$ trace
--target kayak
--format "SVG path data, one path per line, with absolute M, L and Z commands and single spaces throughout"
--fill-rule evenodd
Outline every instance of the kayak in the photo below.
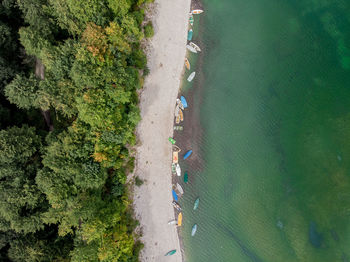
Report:
M 175 163 L 172 163 L 172 165 L 171 169 L 173 174 L 176 174 L 176 167 Z
M 168 223 L 168 225 L 173 225 L 177 223 L 177 221 L 175 218 L 174 220 L 170 220 Z
M 177 116 L 175 119 L 175 123 L 178 124 L 180 123 L 180 116 Z
M 187 108 L 188 106 L 187 102 L 184 96 L 182 96 L 180 97 L 181 101 L 181 102 L 184 108 Z
M 181 211 L 181 207 L 177 202 L 173 201 L 172 203 L 173 207 L 179 211 Z
M 182 216 L 183 218 L 181 211 L 178 216 L 177 226 L 182 226 Z
M 194 22 L 193 14 L 191 13 L 190 12 L 189 21 L 190 25 L 193 26 Z
M 182 131 L 183 130 L 183 126 L 174 126 L 174 130 L 178 131 Z
M 196 233 L 197 229 L 197 224 L 194 224 L 192 228 L 191 234 L 192 238 Z
M 192 40 L 193 32 L 193 31 L 191 28 L 188 32 L 187 40 L 190 41 Z
M 179 164 L 177 164 L 176 169 L 177 176 L 181 176 L 181 169 Z
M 194 53 L 197 53 L 197 51 L 194 47 L 190 45 L 186 45 L 186 48 L 190 51 Z
M 172 194 L 175 201 L 178 201 L 178 197 L 174 189 L 172 189 Z
M 195 72 L 192 72 L 187 79 L 188 82 L 191 82 L 195 76 Z
M 194 203 L 193 211 L 194 210 L 196 210 L 198 208 L 200 200 L 200 198 L 197 198 Z
M 177 143 L 176 142 L 173 138 L 169 137 L 169 141 L 173 144 Z
M 172 250 L 166 253 L 165 256 L 170 256 L 176 253 L 176 249 L 175 249 L 173 250 Z
M 187 154 L 185 154 L 183 159 L 185 160 L 192 154 L 192 150 L 190 150 L 185 153 Z
M 189 45 L 194 48 L 197 52 L 200 52 L 201 50 L 198 45 L 197 45 L 192 42 L 191 41 Z
M 178 103 L 175 108 L 175 112 L 174 113 L 175 117 L 178 117 L 179 115 L 180 106 Z
M 181 195 L 185 193 L 184 192 L 183 189 L 179 183 L 177 183 L 176 188 Z
M 184 119 L 183 111 L 180 109 L 179 111 L 180 121 L 183 121 Z
M 173 155 L 173 163 L 176 164 L 178 163 L 178 152 L 175 152 L 174 150 Z M 177 166 L 175 166 L 175 171 L 177 174 Z
M 186 183 L 187 185 L 188 181 L 188 174 L 189 173 L 185 172 L 184 177 L 184 183 Z
M 189 71 L 190 69 L 190 64 L 188 59 L 186 57 L 185 60 L 185 66 Z
M 195 9 L 197 10 L 192 10 L 191 13 L 194 14 L 200 14 L 204 12 L 204 11 L 200 9 Z

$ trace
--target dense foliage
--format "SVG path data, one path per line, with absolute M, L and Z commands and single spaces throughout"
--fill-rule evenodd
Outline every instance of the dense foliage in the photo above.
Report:
M 127 149 L 135 143 L 134 131 L 139 117 L 137 89 L 141 87 L 143 81 L 140 71 L 146 69 L 146 58 L 140 47 L 140 41 L 144 36 L 142 25 L 146 0 L 3 0 L 0 7 L 0 174 L 0 261 L 137 261 L 141 246 L 133 232 L 136 223 L 132 218 L 126 184 L 126 177 L 133 167 L 133 158 Z M 145 30 L 148 36 L 153 29 L 148 26 Z M 45 68 L 43 77 L 37 72 Z M 53 123 L 49 128 L 48 119 Z

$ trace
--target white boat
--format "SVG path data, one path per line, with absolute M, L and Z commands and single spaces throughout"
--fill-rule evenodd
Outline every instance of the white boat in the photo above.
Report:
M 203 10 L 199 9 L 194 9 L 196 10 L 192 10 L 191 13 L 194 14 L 200 14 L 204 12 Z
M 182 187 L 178 182 L 176 185 L 177 192 L 178 191 L 181 195 L 184 194 L 184 191 Z
M 177 176 L 181 176 L 181 169 L 179 164 L 177 164 L 176 167 L 176 172 Z
M 192 42 L 190 42 L 189 45 L 194 48 L 197 52 L 200 52 L 201 50 L 199 47 L 199 46 Z
M 178 105 L 180 109 L 184 110 L 184 107 L 180 99 L 176 98 L 178 99 L 175 101 L 177 101 L 177 105 Z
M 179 115 L 180 108 L 179 104 L 177 104 L 175 110 L 175 117 L 178 117 Z
M 195 72 L 192 72 L 187 79 L 188 82 L 191 82 L 195 76 Z
M 192 52 L 195 53 L 197 53 L 197 51 L 194 47 L 190 45 L 186 45 L 187 49 Z
M 168 223 L 168 225 L 172 225 L 177 224 L 177 220 L 175 218 L 174 220 L 170 220 Z

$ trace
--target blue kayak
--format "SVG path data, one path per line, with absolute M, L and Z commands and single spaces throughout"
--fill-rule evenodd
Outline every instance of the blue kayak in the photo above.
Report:
M 182 104 L 184 108 L 187 108 L 188 106 L 187 102 L 184 96 L 180 96 L 182 97 L 180 99 Z
M 173 188 L 172 193 L 173 197 L 175 201 L 178 201 L 178 197 L 174 189 Z
M 192 150 L 189 150 L 189 152 L 188 150 L 184 156 L 184 160 L 188 158 L 192 153 Z
M 191 28 L 188 32 L 188 35 L 187 40 L 190 41 L 192 40 L 193 32 Z

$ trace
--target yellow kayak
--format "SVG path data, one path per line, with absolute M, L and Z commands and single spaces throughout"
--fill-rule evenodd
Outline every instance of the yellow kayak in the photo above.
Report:
M 178 163 L 178 152 L 173 152 L 173 163 L 176 164 Z
M 184 119 L 183 111 L 180 109 L 179 108 L 180 121 L 183 121 Z
M 177 224 L 178 226 L 182 226 L 182 213 L 180 212 L 178 216 L 178 223 Z
M 185 65 L 188 70 L 190 70 L 190 64 L 188 59 L 186 57 L 185 60 Z

